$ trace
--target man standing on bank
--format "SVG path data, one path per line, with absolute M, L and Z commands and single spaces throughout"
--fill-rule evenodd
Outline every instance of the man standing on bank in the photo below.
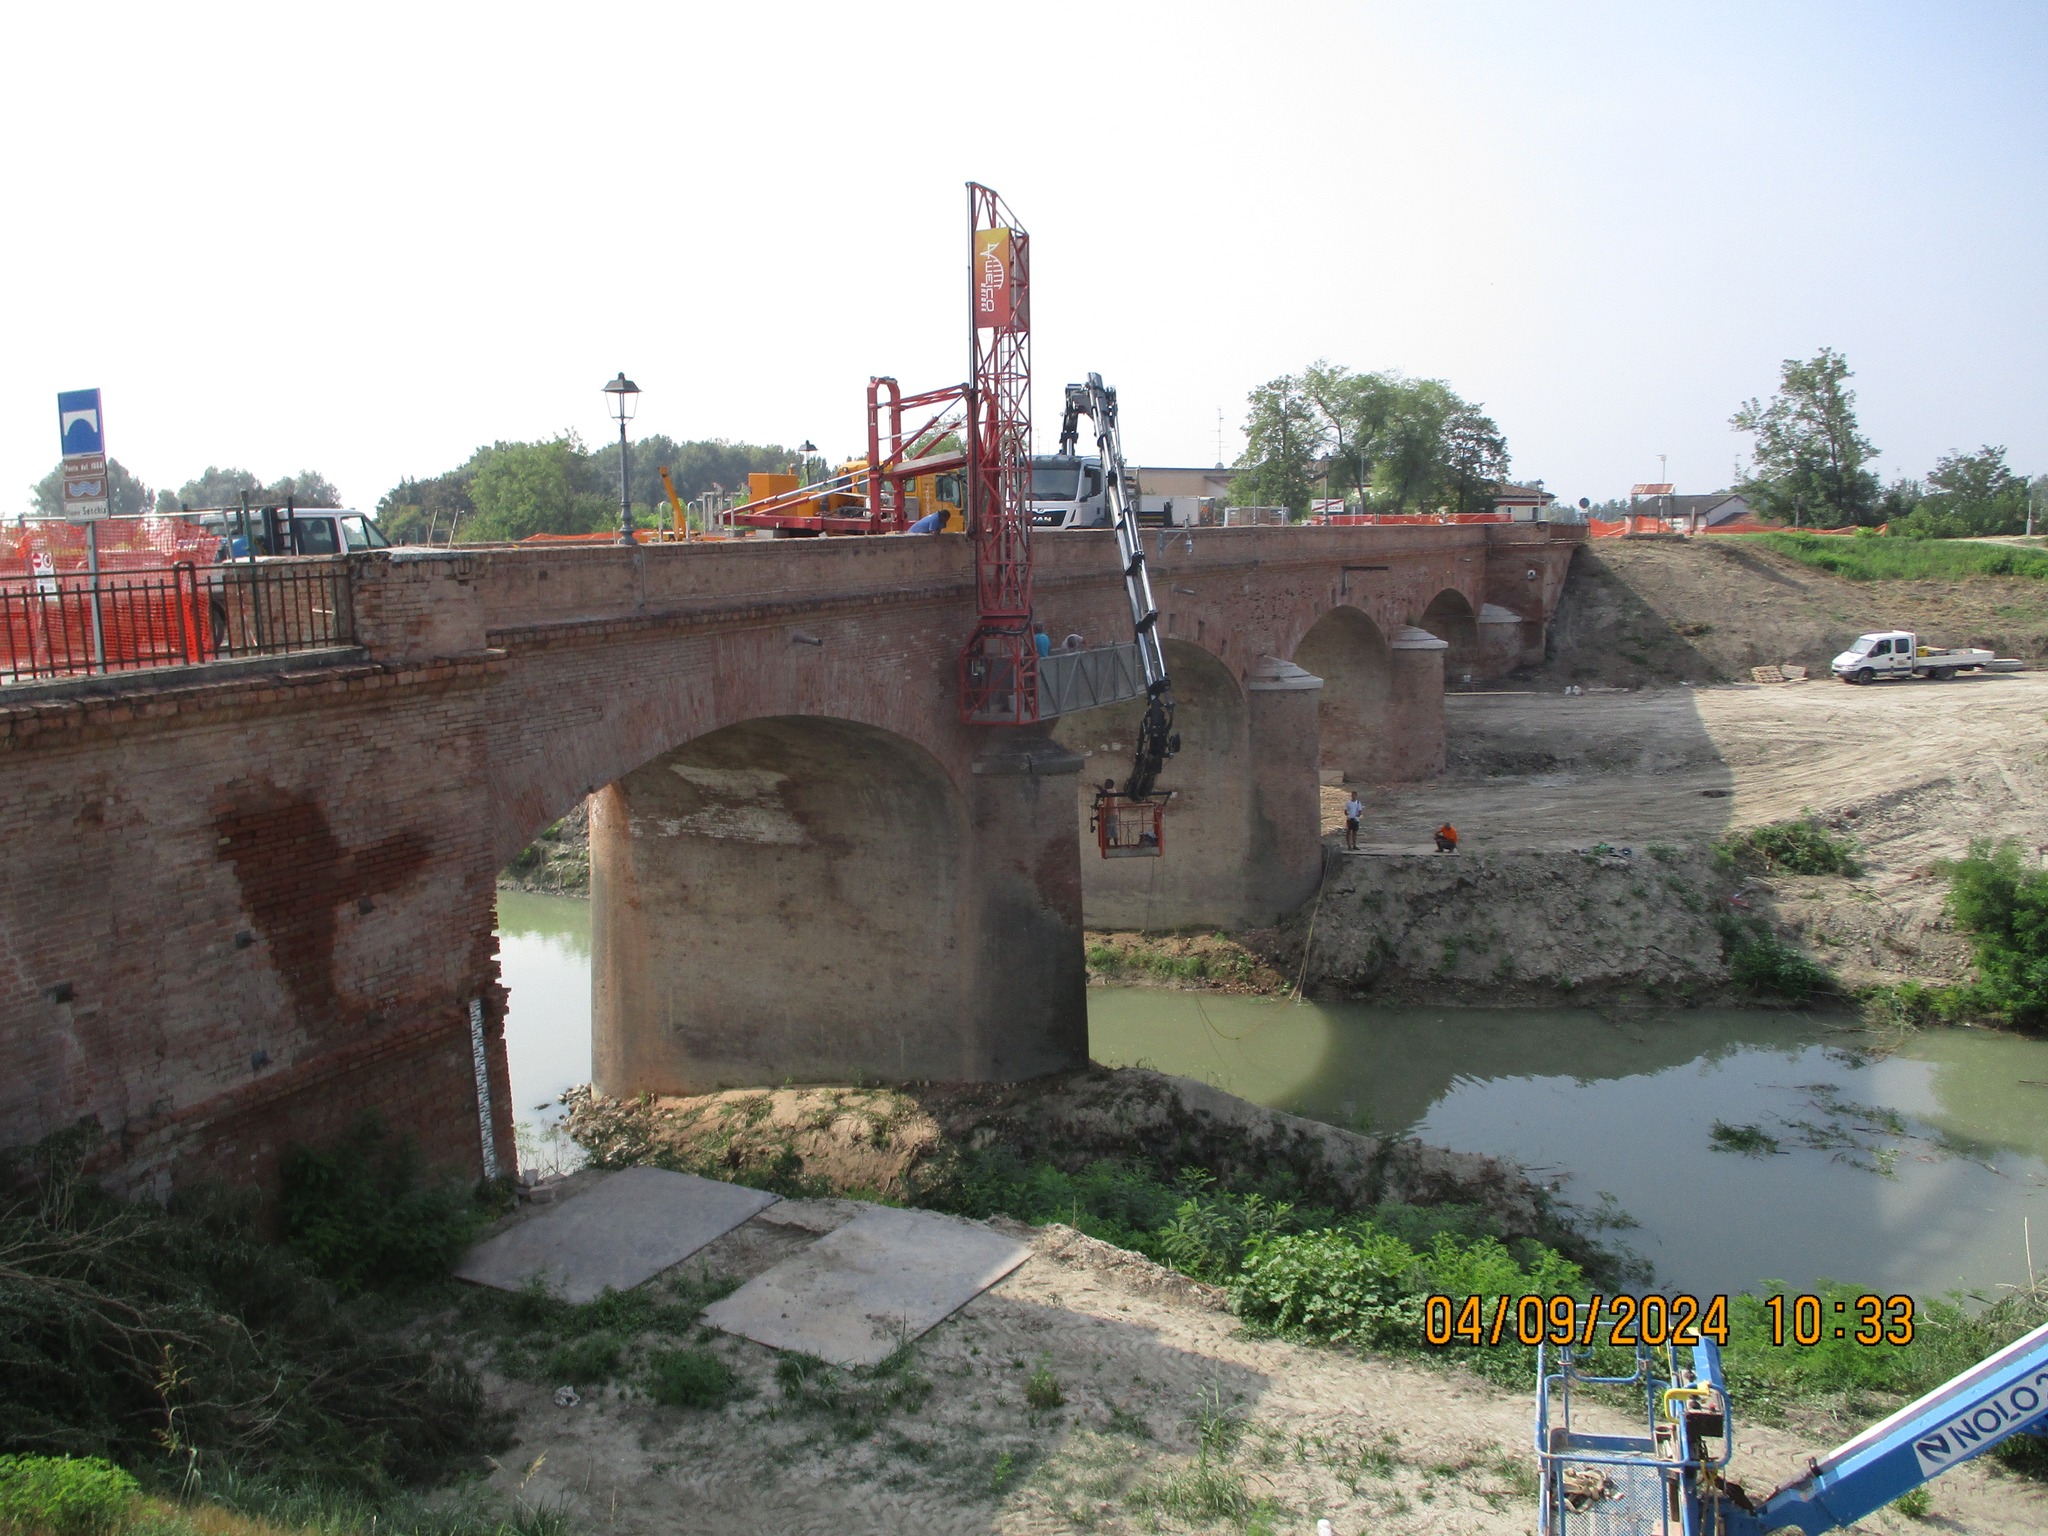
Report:
M 1358 832 L 1363 810 L 1362 801 L 1354 788 L 1348 795 L 1344 808 L 1346 823 L 1345 833 L 1347 851 L 1358 851 Z

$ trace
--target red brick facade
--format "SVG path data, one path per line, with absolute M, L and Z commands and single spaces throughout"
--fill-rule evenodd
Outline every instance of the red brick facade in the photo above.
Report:
M 474 1174 L 482 1166 L 467 1004 L 483 999 L 498 1159 L 513 1162 L 493 924 L 495 869 L 583 795 L 716 728 L 771 716 L 828 716 L 891 732 L 924 749 L 971 802 L 986 737 L 957 724 L 953 662 L 972 617 L 972 557 L 963 537 L 943 536 L 694 547 L 491 549 L 454 555 L 376 554 L 351 561 L 357 652 L 297 669 L 237 676 L 220 667 L 0 691 L 0 1144 L 21 1144 L 93 1114 L 111 1135 L 104 1165 L 126 1187 L 163 1188 L 174 1173 L 267 1183 L 284 1144 L 326 1139 L 377 1108 L 442 1165 Z M 1497 527 L 1202 530 L 1166 541 L 1153 572 L 1168 635 L 1211 654 L 1241 682 L 1269 658 L 1287 659 L 1323 613 L 1352 607 L 1395 636 L 1445 590 L 1516 612 L 1537 649 L 1576 540 L 1557 529 Z M 1108 535 L 1065 535 L 1038 540 L 1038 606 L 1054 636 L 1122 639 L 1129 623 Z

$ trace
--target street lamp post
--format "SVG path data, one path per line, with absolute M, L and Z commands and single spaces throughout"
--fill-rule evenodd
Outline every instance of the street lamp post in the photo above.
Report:
M 800 483 L 809 484 L 809 458 L 818 451 L 815 444 L 806 438 L 797 450 L 800 456 L 798 468 Z
M 620 462 L 620 500 L 619 541 L 623 544 L 634 543 L 634 527 L 631 509 L 627 425 L 636 413 L 639 388 L 621 372 L 604 386 L 611 414 L 619 422 Z

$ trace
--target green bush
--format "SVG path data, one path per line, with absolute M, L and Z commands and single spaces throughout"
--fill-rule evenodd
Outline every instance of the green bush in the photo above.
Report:
M 140 1491 L 134 1477 L 102 1459 L 32 1456 L 0 1456 L 0 1532 L 10 1536 L 109 1536 L 127 1521 Z
M 1731 981 L 1754 992 L 1800 1002 L 1831 985 L 1827 973 L 1797 949 L 1766 929 L 1738 939 L 1732 946 L 1727 961 Z
M 618 1370 L 623 1352 L 623 1342 L 617 1335 L 607 1332 L 594 1332 L 561 1342 L 548 1354 L 545 1367 L 547 1380 L 574 1385 L 596 1385 L 609 1381 Z
M 317 1271 L 345 1291 L 402 1288 L 446 1276 L 490 1213 L 460 1187 L 427 1179 L 415 1148 L 407 1141 L 392 1141 L 379 1118 L 369 1114 L 338 1142 L 324 1148 L 290 1146 L 282 1161 L 281 1227 L 287 1243 Z
M 682 1408 L 713 1408 L 722 1405 L 731 1395 L 735 1385 L 734 1373 L 720 1357 L 703 1348 L 677 1348 L 654 1351 L 650 1356 L 645 1381 L 649 1397 L 666 1406 Z
M 1808 815 L 1796 820 L 1747 829 L 1724 840 L 1717 848 L 1732 865 L 1774 873 L 1856 876 L 1862 871 L 1854 856 L 1855 840 L 1833 832 L 1815 816 Z
M 1959 927 L 1969 935 L 1979 972 L 1970 999 L 1983 1010 L 2022 1026 L 2036 1028 L 2048 1023 L 2048 870 L 2029 868 L 2020 844 L 2007 840 L 1994 849 L 1987 840 L 1973 841 L 1968 857 L 1939 866 L 1950 882 L 1947 904 Z
M 186 1468 L 188 1447 L 202 1447 L 213 1464 L 358 1489 L 430 1480 L 502 1443 L 501 1421 L 488 1410 L 479 1382 L 461 1363 L 379 1330 L 362 1311 L 345 1305 L 290 1252 L 263 1239 L 253 1204 L 201 1190 L 182 1192 L 169 1207 L 117 1201 L 78 1174 L 81 1160 L 101 1137 L 89 1123 L 1 1161 L 0 1165 L 0 1424 L 9 1451 L 104 1456 L 136 1469 L 154 1463 Z
M 1367 1228 L 1327 1228 L 1307 1233 L 1268 1235 L 1255 1240 L 1247 1249 L 1230 1291 L 1234 1309 L 1245 1320 L 1273 1330 L 1356 1345 L 1413 1344 L 1420 1335 L 1421 1305 L 1416 1283 L 1420 1267 L 1418 1255 L 1401 1239 Z

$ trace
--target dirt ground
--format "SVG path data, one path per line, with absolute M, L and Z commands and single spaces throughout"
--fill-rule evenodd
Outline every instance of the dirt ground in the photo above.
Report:
M 1968 952 L 1941 912 L 1944 883 L 1931 872 L 1934 861 L 1964 853 L 1972 837 L 2015 838 L 2033 848 L 2048 845 L 2048 674 L 2030 672 L 1853 687 L 1829 680 L 1781 685 L 1465 694 L 1446 699 L 1450 769 L 1436 781 L 1366 789 L 1363 842 L 1386 849 L 1426 849 L 1434 827 L 1449 819 L 1468 853 L 1630 846 L 1638 859 L 1654 844 L 1698 849 L 1736 829 L 1817 813 L 1859 841 L 1865 873 L 1857 879 L 1787 877 L 1751 880 L 1749 894 L 1844 981 L 1953 980 L 1967 973 Z M 1325 840 L 1337 859 L 1374 857 L 1342 854 L 1342 790 L 1324 790 Z
M 524 1502 L 560 1507 L 575 1529 L 632 1533 L 817 1533 L 821 1535 L 1174 1531 L 1311 1532 L 1321 1516 L 1342 1536 L 1366 1532 L 1519 1536 L 1534 1529 L 1530 1399 L 1462 1373 L 1244 1335 L 1213 1291 L 1060 1226 L 1006 1229 L 1034 1245 L 1027 1263 L 912 1346 L 894 1373 L 878 1379 L 818 1378 L 814 1388 L 785 1389 L 773 1350 L 718 1334 L 706 1340 L 740 1378 L 739 1396 L 720 1409 L 667 1409 L 617 1386 L 588 1393 L 574 1408 L 556 1407 L 553 1384 L 494 1381 L 493 1398 L 516 1415 L 517 1442 L 492 1477 L 493 1487 Z M 2048 1488 L 1970 1464 L 1934 1484 L 1932 1527 L 1886 1511 L 1854 1527 L 1874 1532 L 2018 1533 L 2048 1529 Z M 776 1206 L 690 1261 L 737 1280 L 752 1276 L 851 1216 L 851 1202 L 815 1201 Z M 1805 1432 L 1739 1424 L 1734 1477 L 1756 1493 L 1775 1488 L 1836 1439 L 1818 1425 Z M 1024 1392 L 1034 1374 L 1057 1388 L 1058 1406 L 1031 1408 Z M 1611 1411 L 1596 1417 L 1609 1432 L 1628 1427 Z
M 1600 540 L 1578 552 L 1548 639 L 1549 658 L 1530 675 L 1539 687 L 1556 688 L 1568 683 L 1621 685 L 1746 680 L 1754 666 L 1792 662 L 1820 671 L 1861 632 L 1904 627 L 1953 645 L 1977 645 L 2029 661 L 2048 657 L 2048 583 L 2021 577 L 1974 577 L 1967 580 L 1856 583 L 1736 540 L 1704 537 L 1695 539 Z

